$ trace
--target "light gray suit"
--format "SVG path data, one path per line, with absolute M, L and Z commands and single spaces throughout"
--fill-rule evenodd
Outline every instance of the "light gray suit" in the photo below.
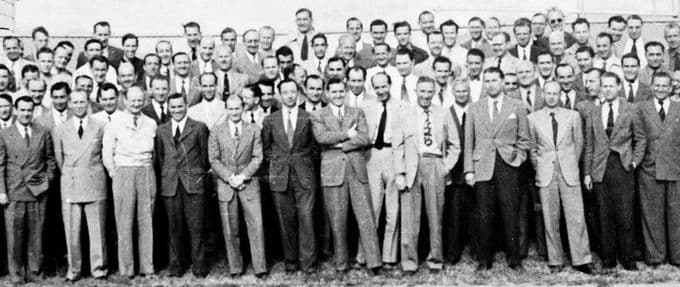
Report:
M 82 267 L 82 260 L 80 235 L 84 222 L 86 222 L 89 237 L 90 263 L 91 274 L 95 277 L 101 277 L 107 275 L 106 226 L 106 182 L 107 176 L 102 161 L 102 140 L 105 124 L 93 118 L 89 118 L 83 130 L 82 139 L 78 135 L 75 124 L 76 118 L 72 118 L 54 129 L 54 141 L 55 157 L 61 172 L 62 213 L 66 238 L 69 267 L 67 278 L 75 278 L 80 276 Z

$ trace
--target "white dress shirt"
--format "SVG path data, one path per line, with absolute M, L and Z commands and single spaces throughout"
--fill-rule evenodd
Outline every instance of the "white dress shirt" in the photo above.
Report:
M 405 77 L 406 81 L 406 88 L 409 101 L 409 105 L 416 106 L 417 104 L 417 96 L 416 92 L 417 78 L 413 73 L 411 73 Z M 390 91 L 392 97 L 401 101 L 401 89 L 404 77 L 400 75 L 396 79 L 392 77 L 392 83 Z
M 624 80 L 622 86 L 623 84 L 624 93 L 624 97 L 627 99 L 631 89 L 630 86 L 631 83 L 629 81 L 625 80 Z M 633 97 L 636 98 L 637 98 L 637 93 L 639 85 L 639 79 L 636 78 L 634 82 L 632 84 Z
M 57 111 L 56 109 L 52 108 L 52 114 L 54 122 L 54 126 L 56 127 L 60 125 L 65 122 L 68 118 L 68 110 L 66 109 L 61 112 Z
M 602 112 L 601 113 L 602 119 L 602 123 L 605 130 L 606 130 L 607 126 L 608 116 L 610 111 L 610 107 L 609 102 L 606 101 L 605 103 L 601 105 Z M 619 106 L 619 102 L 618 98 L 616 99 L 615 99 L 611 102 L 612 106 L 611 107 L 613 114 L 613 119 L 615 123 L 618 116 Z
M 481 97 L 481 93 L 483 86 L 481 75 L 478 79 L 474 80 L 470 78 L 469 80 L 470 90 L 470 99 L 472 103 L 474 103 L 478 101 Z
M 187 116 L 186 115 L 183 119 L 178 122 L 176 122 L 173 118 L 171 121 L 172 135 L 176 137 L 175 132 L 179 126 L 180 136 L 183 131 L 187 120 Z
M 158 117 L 160 118 L 162 113 L 165 113 L 167 118 L 168 115 L 167 110 L 167 103 L 163 103 L 163 105 L 161 109 L 161 104 L 156 101 L 157 100 L 152 100 L 152 106 Z
M 307 111 L 309 113 L 317 112 L 321 110 L 323 106 L 322 105 L 321 101 L 320 101 L 315 104 L 309 101 L 306 101 L 305 104 L 305 111 Z
M 348 100 L 347 102 L 348 106 L 353 107 L 363 108 L 364 106 L 366 94 L 365 91 L 361 91 L 363 92 L 358 95 L 356 95 L 351 91 L 347 93 Z
M 12 123 L 12 118 L 11 116 L 6 120 L 1 120 L 0 118 L 0 129 L 5 129 L 11 125 Z
M 112 113 L 110 114 L 108 113 L 104 110 L 98 112 L 92 115 L 92 118 L 103 122 L 107 124 L 109 123 L 116 114 L 120 113 L 121 112 L 117 109 Z
M 31 125 L 25 126 L 20 123 L 18 122 L 20 121 L 16 121 L 15 123 L 18 130 L 22 138 L 26 139 L 26 132 L 27 132 L 29 137 L 33 136 L 32 135 L 32 127 Z
M 669 111 L 670 105 L 670 99 L 669 101 L 667 97 L 666 99 L 662 100 L 663 106 L 664 111 L 667 116 Z M 657 112 L 659 112 L 662 106 L 659 104 L 659 100 L 655 98 L 653 101 Z
M 208 101 L 204 98 L 201 102 L 189 108 L 188 112 L 188 116 L 193 119 L 199 121 L 203 123 L 211 130 L 217 124 L 224 119 L 225 115 L 225 103 L 217 98 L 212 98 L 214 100 Z
M 571 90 L 567 93 L 563 92 L 565 91 L 560 91 L 560 99 L 561 103 L 565 103 L 567 96 L 569 99 L 570 103 L 569 109 L 574 109 L 576 102 L 576 94 L 574 90 Z
M 496 97 L 497 98 L 487 97 L 488 110 L 489 114 L 489 117 L 493 123 L 494 119 L 495 120 L 493 117 L 494 109 L 494 103 L 497 102 L 497 103 L 496 107 L 499 115 L 500 115 L 502 108 L 502 106 L 504 95 L 501 94 Z
M 191 82 L 189 77 L 188 76 L 183 78 L 178 75 L 175 78 L 175 82 L 176 92 L 179 93 L 182 91 L 182 87 L 184 87 L 184 91 L 187 92 L 189 91 L 191 85 L 190 82 Z
M 237 122 L 236 123 L 230 120 L 228 120 L 228 125 L 230 129 L 230 134 L 231 132 L 232 137 L 236 137 L 242 135 L 243 133 L 243 120 L 241 120 Z M 238 136 L 237 133 L 237 129 L 238 131 Z
M 73 121 L 76 132 L 80 127 L 82 121 L 83 133 L 88 123 L 88 117 L 87 115 L 82 118 L 79 118 L 75 116 L 72 118 L 74 119 Z
M 290 122 L 292 126 L 292 127 L 294 131 L 296 127 L 296 123 L 298 115 L 298 109 L 297 107 L 289 108 L 284 106 L 282 109 L 283 122 L 286 133 L 288 133 L 288 129 L 291 127 L 288 127 L 288 121 L 290 118 Z

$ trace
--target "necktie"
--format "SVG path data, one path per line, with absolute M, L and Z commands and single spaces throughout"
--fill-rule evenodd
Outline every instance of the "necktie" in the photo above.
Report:
M 600 67 L 602 71 L 606 71 L 606 62 L 607 61 L 603 60 L 602 61 L 601 67 Z
M 319 58 L 318 61 L 317 69 L 319 73 L 322 73 L 322 68 L 321 64 L 323 59 L 321 58 Z
M 443 92 L 445 88 L 445 86 L 441 86 L 438 93 L 438 97 L 442 106 L 444 105 Z
M 230 87 L 228 75 L 227 73 L 224 73 L 223 82 L 223 100 L 227 101 L 226 100 L 230 95 Z
M 531 111 L 533 110 L 533 106 L 531 98 L 531 90 L 527 90 L 526 93 L 526 101 L 529 107 L 530 112 Z
M 386 120 L 387 112 L 386 103 L 384 100 L 382 103 L 383 107 L 383 111 L 382 111 L 380 119 L 376 138 L 374 146 L 377 149 L 382 149 L 385 143 L 384 142 L 384 133 L 386 125 Z
M 498 59 L 497 62 L 497 68 L 500 69 L 501 69 L 502 59 L 501 57 L 496 58 Z
M 466 119 L 466 113 L 464 110 L 461 117 L 462 118 L 461 123 L 461 128 L 464 130 Z M 464 131 L 459 131 L 462 132 Z
M 494 123 L 495 122 L 498 116 L 499 111 L 498 108 L 498 100 L 494 100 L 493 102 L 493 106 L 492 123 Z
M 255 123 L 254 112 L 250 112 L 251 119 L 251 123 L 255 124 L 253 123 Z
M 191 55 L 192 61 L 198 60 L 197 59 L 197 48 L 195 47 L 191 47 Z
M 566 92 L 565 94 L 565 100 L 563 104 L 564 104 L 565 108 L 570 109 L 571 109 L 571 101 L 569 96 Z
M 341 107 L 338 111 L 338 119 L 340 127 L 344 126 L 343 125 L 343 112 Z
M 237 138 L 240 136 L 239 129 L 238 125 L 237 124 L 234 128 L 234 137 Z
M 528 59 L 527 54 L 526 48 L 524 48 L 523 53 L 523 60 L 526 61 Z
M 159 105 L 161 114 L 160 116 L 160 120 L 161 122 L 165 122 L 167 117 L 163 104 L 164 103 L 160 103 Z
M 633 42 L 630 53 L 637 55 L 637 53 L 636 40 L 633 40 Z
M 674 66 L 673 67 L 673 71 L 675 71 L 680 70 L 680 55 L 678 55 L 678 50 L 676 50 L 672 53 L 669 53 L 672 55 L 673 59 Z
M 181 83 L 181 93 L 184 95 L 186 95 L 186 91 L 185 87 L 186 81 L 184 78 Z
M 429 110 L 425 110 L 426 119 L 423 128 L 423 134 L 424 144 L 428 147 L 432 145 L 433 144 L 432 135 L 432 127 L 430 119 L 430 112 Z
M 303 41 L 301 47 L 301 59 L 303 60 L 307 60 L 308 58 L 308 39 L 306 33 L 303 38 Z
M 133 117 L 133 123 L 135 128 L 139 127 L 138 126 L 138 117 L 139 116 L 135 115 Z
M 408 90 L 407 92 L 406 81 L 406 76 L 404 76 L 403 79 L 401 87 L 401 100 L 404 102 L 409 103 Z
M 292 148 L 294 137 L 294 130 L 291 118 L 292 117 L 292 113 L 290 110 L 288 113 L 288 117 L 286 125 L 287 125 L 287 135 L 289 144 Z
M 553 140 L 554 145 L 557 146 L 557 142 L 558 126 L 558 122 L 556 121 L 555 114 L 554 112 L 551 112 L 550 115 L 552 119 L 551 120 L 552 124 Z
M 664 104 L 664 101 L 662 100 L 658 100 L 659 106 L 660 104 L 659 116 L 662 122 L 665 121 L 666 112 L 665 112 L 663 104 Z
M 611 133 L 614 125 L 614 116 L 613 105 L 610 101 L 609 105 L 609 109 L 607 118 L 606 129 L 606 133 L 608 137 L 611 137 Z
M 79 138 L 82 139 L 82 136 L 84 132 L 83 125 L 83 121 L 81 118 L 79 127 L 77 131 L 78 135 Z
M 627 100 L 629 103 L 633 103 L 634 101 L 634 92 L 632 82 L 629 82 L 629 91 L 628 95 Z
M 312 105 L 312 111 L 316 111 L 316 105 L 314 105 L 316 104 Z
M 111 122 L 111 114 L 107 114 L 108 123 L 109 122 Z
M 181 133 L 179 127 L 179 125 L 178 124 L 175 130 L 174 137 L 173 137 L 175 145 L 179 144 L 179 140 Z
M 97 84 L 96 101 L 99 102 L 102 94 L 101 86 L 103 85 L 101 83 L 97 83 Z
M 30 138 L 28 126 L 24 126 L 25 134 L 25 141 L 26 147 L 29 147 L 30 145 Z

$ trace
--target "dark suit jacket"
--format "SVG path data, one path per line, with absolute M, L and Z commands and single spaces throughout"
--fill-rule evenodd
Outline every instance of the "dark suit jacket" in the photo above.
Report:
M 132 65 L 133 65 L 136 77 L 136 81 L 142 80 L 144 75 L 143 68 L 143 60 L 138 57 L 136 57 L 129 61 Z M 121 58 L 121 62 L 129 62 L 123 58 Z
M 123 50 L 119 48 L 109 45 L 107 46 L 109 58 L 108 56 L 108 58 L 110 65 L 114 67 L 117 70 L 120 63 L 123 57 Z M 88 63 L 88 59 L 84 52 L 81 52 L 78 57 L 77 62 L 76 69 Z
M 423 62 L 429 57 L 429 53 L 425 50 L 412 44 L 409 44 L 408 48 L 413 52 L 414 60 L 414 65 L 416 65 Z M 402 47 L 397 46 L 392 52 L 390 56 L 392 60 L 390 64 L 395 65 L 395 59 L 396 51 Z
M 669 109 L 666 112 L 665 120 L 661 121 L 653 100 L 649 100 L 641 103 L 637 104 L 637 117 L 641 120 L 647 141 L 647 146 L 644 158 L 641 165 L 643 171 L 653 176 L 658 180 L 676 181 L 680 180 L 680 103 L 672 101 L 670 101 Z
M 205 125 L 190 118 L 187 118 L 184 128 L 181 132 L 178 145 L 175 144 L 174 136 L 175 132 L 172 128 L 172 122 L 169 121 L 163 124 L 159 125 L 156 131 L 155 146 L 155 154 L 157 171 L 160 176 L 160 195 L 168 197 L 175 196 L 178 184 L 178 181 L 182 183 L 187 193 L 192 194 L 200 194 L 204 192 L 206 179 L 206 172 L 210 168 L 208 160 L 208 138 L 209 134 L 208 129 Z
M 652 89 L 651 89 L 650 85 L 645 84 L 640 82 L 638 85 L 638 88 L 635 93 L 634 103 L 638 103 L 649 100 L 654 98 Z M 621 97 L 625 99 L 627 99 L 628 95 L 626 93 L 624 88 L 621 88 L 618 93 L 619 97 Z M 622 85 L 627 85 L 628 83 L 627 82 L 623 81 Z
M 163 107 L 166 109 L 166 121 L 164 122 L 161 121 L 161 115 L 157 114 L 151 103 L 149 103 L 142 108 L 141 112 L 145 115 L 154 120 L 157 124 L 159 126 L 164 123 L 170 121 L 170 116 L 168 112 L 167 114 L 167 107 Z
M 464 164 L 464 152 L 461 152 L 459 156 L 458 160 L 451 171 L 452 180 L 454 185 L 465 185 L 463 162 Z M 458 118 L 453 105 L 448 109 L 453 118 L 455 124 L 458 131 L 459 141 L 461 144 L 461 150 L 464 150 L 465 136 L 465 127 L 464 122 L 460 122 Z M 465 119 L 467 116 L 465 114 Z
M 56 173 L 56 162 L 54 154 L 52 137 L 50 131 L 38 124 L 33 124 L 31 134 L 29 139 L 30 145 L 27 147 L 16 125 L 0 131 L 0 194 L 7 194 L 9 201 L 36 201 L 40 195 L 47 191 Z M 40 180 L 36 183 L 28 183 L 33 178 L 37 178 Z
M 312 190 L 316 185 L 317 170 L 314 161 L 314 153 L 317 149 L 317 144 L 313 134 L 312 123 L 310 114 L 303 110 L 298 110 L 298 113 L 294 135 L 293 145 L 290 147 L 284 126 L 282 109 L 266 117 L 263 122 L 262 139 L 265 160 L 270 163 L 269 168 L 269 180 L 271 190 L 279 192 L 285 192 L 288 188 L 290 174 L 294 172 L 300 185 L 307 190 Z
M 301 104 L 297 106 L 301 109 L 304 110 L 306 109 L 306 101 Z M 327 106 L 327 104 L 323 102 L 321 102 L 321 107 L 323 108 Z
M 537 57 L 540 52 L 544 51 L 544 48 L 541 47 L 536 45 L 531 45 L 531 49 L 529 57 L 529 59 L 532 63 L 536 63 L 537 61 Z M 523 55 L 518 55 L 518 45 L 516 44 L 508 51 L 511 55 L 521 60 L 522 60 Z

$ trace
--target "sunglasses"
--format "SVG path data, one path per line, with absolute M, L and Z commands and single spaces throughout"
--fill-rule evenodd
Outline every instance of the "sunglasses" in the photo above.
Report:
M 558 18 L 556 19 L 551 19 L 550 22 L 552 24 L 562 23 L 563 19 L 562 18 Z

